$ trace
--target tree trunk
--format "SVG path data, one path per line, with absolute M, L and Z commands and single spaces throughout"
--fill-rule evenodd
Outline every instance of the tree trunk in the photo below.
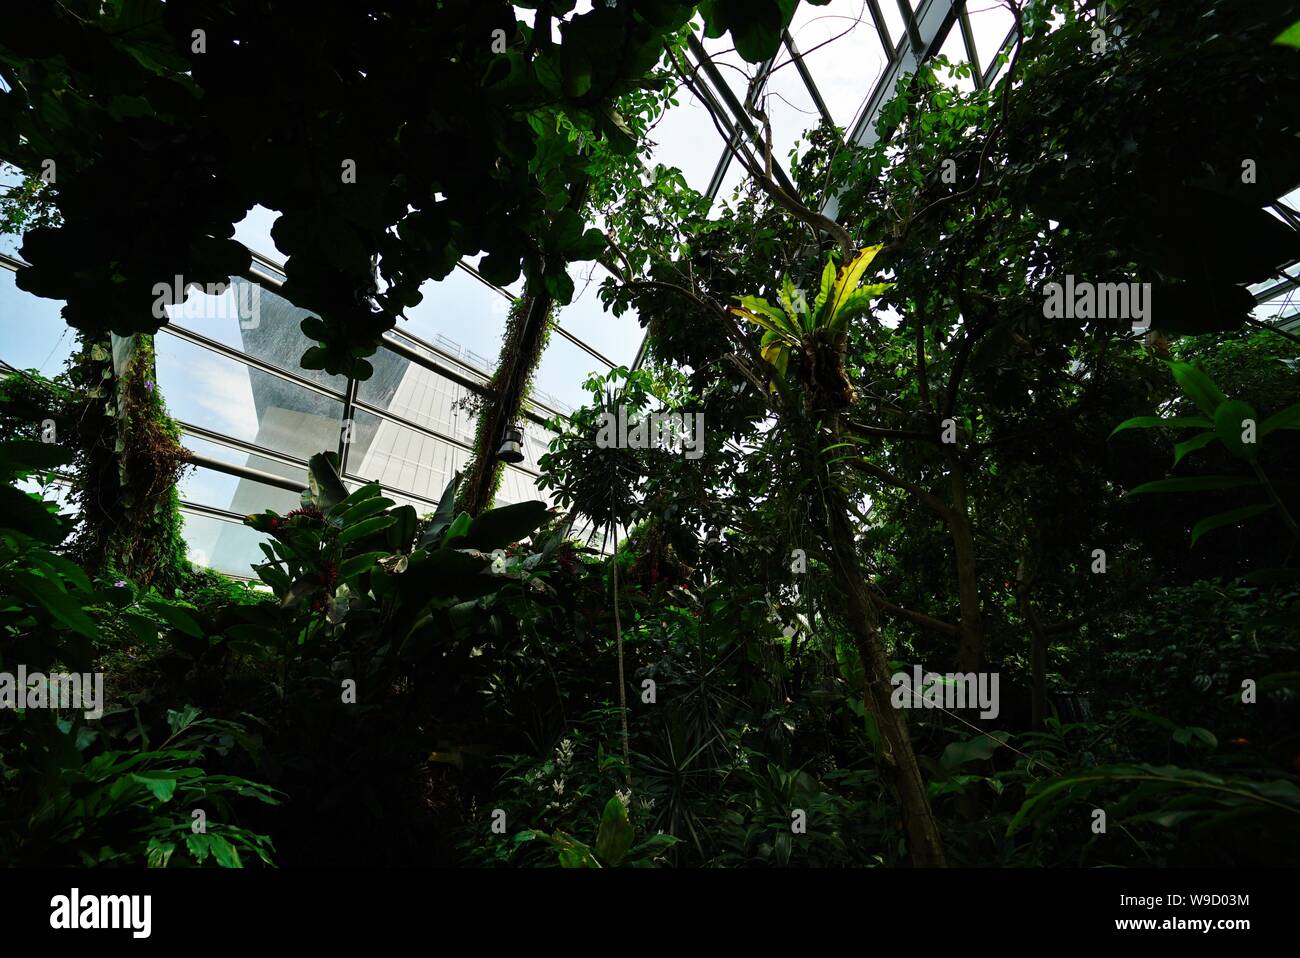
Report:
M 960 604 L 959 641 L 957 656 L 957 670 L 961 672 L 977 672 L 982 668 L 984 657 L 984 633 L 980 603 L 973 536 L 968 515 L 964 477 L 960 465 L 954 460 L 951 479 L 952 501 L 949 529 L 953 544 Z
M 875 718 L 884 746 L 886 768 L 899 799 L 913 865 L 923 867 L 943 867 L 945 860 L 941 839 L 903 716 L 892 705 L 889 665 L 879 633 L 878 616 L 857 558 L 856 545 L 848 519 L 848 504 L 835 486 L 831 484 L 829 527 L 833 577 L 844 599 L 844 615 L 853 633 L 866 675 L 866 706 Z

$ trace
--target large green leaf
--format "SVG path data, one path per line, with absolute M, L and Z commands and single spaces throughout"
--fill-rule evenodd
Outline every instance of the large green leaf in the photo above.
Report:
M 1278 429 L 1291 429 L 1300 427 L 1300 403 L 1297 403 L 1267 418 L 1259 426 L 1259 437 L 1265 436 Z
M 67 593 L 57 584 L 51 580 L 28 572 L 19 572 L 12 575 L 10 580 L 14 586 L 44 607 L 56 620 L 87 638 L 94 638 L 98 635 L 95 623 L 86 615 L 77 599 Z
M 1250 404 L 1240 400 L 1233 399 L 1222 401 L 1215 413 L 1215 433 L 1223 444 L 1235 457 L 1247 461 L 1252 461 L 1256 458 L 1258 450 L 1258 435 L 1259 425 L 1256 412 Z M 1247 422 L 1251 426 L 1254 442 L 1242 441 Z
M 609 866 L 617 866 L 623 859 L 632 845 L 634 837 L 634 830 L 628 818 L 627 810 L 620 798 L 612 797 L 604 808 L 595 846 L 595 852 L 598 859 Z
M 1134 495 L 1153 492 L 1197 492 L 1249 487 L 1257 484 L 1256 479 L 1231 476 L 1217 475 L 1167 479 L 1145 483 L 1129 491 L 1128 495 Z
M 1175 466 L 1187 455 L 1204 447 L 1219 438 L 1214 431 L 1207 431 L 1188 440 L 1175 445 L 1174 454 L 1174 462 Z
M 70 463 L 73 458 L 73 452 L 57 444 L 40 442 L 29 440 L 12 440 L 0 443 L 0 477 L 10 478 L 21 473 L 49 470 Z
M 765 300 L 759 297 L 746 295 L 738 298 L 746 310 L 735 311 L 766 328 L 788 335 L 796 340 L 800 337 L 800 328 L 796 320 L 785 312 L 771 305 Z
M 456 495 L 461 479 L 461 473 L 457 472 L 445 488 L 428 526 L 423 533 L 418 546 L 423 547 L 441 543 L 444 531 L 450 526 L 455 518 L 455 503 Z
M 188 609 L 160 600 L 146 602 L 147 607 L 156 613 L 173 627 L 186 634 L 196 638 L 202 638 L 204 634 L 203 629 Z
M 395 508 L 391 514 L 394 519 L 394 524 L 388 529 L 387 538 L 391 550 L 395 552 L 406 552 L 412 547 L 412 539 L 418 526 L 418 516 L 414 506 L 407 504 Z
M 1191 532 L 1191 545 L 1195 545 L 1202 536 L 1215 529 L 1236 524 L 1271 511 L 1273 507 L 1269 504 L 1259 504 L 1231 510 L 1205 518 L 1196 523 Z
M 66 533 L 66 524 L 46 501 L 37 496 L 26 493 L 10 485 L 0 485 L 0 527 L 13 529 L 52 545 L 62 541 Z
M 348 498 L 348 493 L 337 472 L 338 455 L 331 452 L 314 454 L 309 461 L 309 492 L 313 503 L 323 511 L 327 511 Z
M 368 518 L 346 528 L 339 534 L 338 542 L 342 545 L 364 538 L 379 532 L 394 524 L 396 518 L 391 515 L 381 515 Z
M 395 505 L 394 501 L 381 496 L 375 496 L 364 500 L 349 508 L 342 515 L 342 522 L 345 527 L 350 526 L 385 510 Z
M 1129 429 L 1138 428 L 1190 428 L 1194 427 L 1213 428 L 1213 423 L 1208 417 L 1175 417 L 1139 416 L 1125 420 L 1115 427 L 1110 436 Z
M 460 595 L 474 591 L 480 580 L 489 581 L 479 574 L 489 565 L 490 558 L 481 553 L 460 551 L 453 549 L 438 549 L 431 552 L 421 550 L 412 554 L 406 571 L 395 577 L 408 601 L 427 601 L 430 597 Z
M 467 547 L 488 551 L 505 547 L 528 536 L 545 521 L 549 508 L 545 502 L 533 500 L 514 504 L 482 513 L 472 521 L 463 544 Z
M 828 257 L 821 276 L 818 294 L 814 302 L 812 311 L 815 325 L 822 324 L 825 320 L 823 315 L 826 305 L 830 300 L 834 287 L 837 270 L 834 259 Z
M 986 734 L 976 735 L 964 741 L 951 743 L 945 749 L 939 762 L 946 768 L 955 769 L 968 762 L 989 759 L 998 747 L 1004 745 L 1009 736 L 1008 732 L 997 731 Z
M 1206 374 L 1192 365 L 1183 362 L 1171 361 L 1169 365 L 1176 380 L 1183 391 L 1198 407 L 1208 415 L 1213 416 L 1226 397 Z
M 841 330 L 852 320 L 869 312 L 875 299 L 893 285 L 889 283 L 866 284 L 852 291 L 840 301 L 828 321 L 828 329 L 837 332 Z
M 345 580 L 373 569 L 379 560 L 388 554 L 382 551 L 370 551 L 343 560 L 339 565 L 338 574 L 340 580 Z
M 856 289 L 868 267 L 883 247 L 877 245 L 862 250 L 848 263 L 842 268 L 833 292 L 830 311 L 832 318 L 842 308 L 850 293 Z

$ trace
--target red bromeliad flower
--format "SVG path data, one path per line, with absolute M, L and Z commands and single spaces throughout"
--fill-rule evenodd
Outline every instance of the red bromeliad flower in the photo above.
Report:
M 336 565 L 332 563 L 326 563 L 320 575 L 320 581 L 326 590 L 332 590 L 337 581 L 338 575 L 338 570 Z
M 324 521 L 324 515 L 316 506 L 307 506 L 293 510 L 284 516 L 285 521 L 299 516 L 311 519 L 315 521 Z

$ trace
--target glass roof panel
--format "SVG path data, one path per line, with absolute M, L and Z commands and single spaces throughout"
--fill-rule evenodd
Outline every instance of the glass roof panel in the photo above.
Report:
M 266 561 L 258 545 L 270 542 L 270 536 L 231 520 L 222 519 L 183 508 L 182 513 L 184 535 L 190 560 L 197 565 L 211 568 L 227 575 L 249 578 L 253 575 L 251 565 Z
M 879 81 L 888 63 L 886 52 L 882 45 L 866 0 L 834 0 L 825 7 L 816 7 L 803 3 L 797 9 L 790 27 L 790 34 L 836 124 L 849 131 L 858 112 Z M 778 75 L 794 71 L 793 65 L 778 67 Z M 788 56 L 782 56 L 782 62 L 788 62 Z
M 684 84 L 677 92 L 678 105 L 667 109 L 649 133 L 649 139 L 655 143 L 644 160 L 649 167 L 659 163 L 679 169 L 683 174 L 688 185 L 700 193 L 706 192 L 717 161 L 717 152 L 713 145 L 724 142 L 707 108 Z
M 959 25 L 954 23 L 940 49 L 940 55 L 946 57 L 953 69 L 967 62 L 968 55 Z M 953 76 L 949 69 L 939 69 L 938 74 L 941 81 L 964 92 L 972 92 L 976 87 L 972 76 L 959 77 Z
M 553 331 L 549 344 L 538 367 L 533 394 L 538 401 L 558 406 L 562 412 L 585 405 L 589 400 L 589 394 L 581 387 L 590 373 L 597 372 L 604 375 L 610 368 L 586 351 Z
M 808 88 L 787 54 L 783 51 L 782 64 L 769 75 L 764 85 L 762 97 L 763 107 L 771 123 L 773 163 L 788 171 L 792 165 L 790 153 L 805 132 L 821 124 L 821 114 Z
M 173 335 L 159 334 L 155 341 L 157 381 L 170 414 L 182 422 L 305 460 L 319 451 L 337 448 L 344 411 L 342 402 L 281 377 L 263 371 Z
M 293 306 L 268 284 L 253 283 L 240 277 L 234 277 L 225 292 L 213 295 L 193 288 L 182 305 L 164 307 L 170 323 L 258 359 L 340 393 L 346 391 L 347 379 L 341 375 L 331 375 L 320 370 L 305 370 L 300 367 L 301 356 L 315 343 L 302 333 L 300 324 L 311 313 Z
M 17 288 L 15 273 L 0 266 L 0 359 L 19 369 L 34 369 L 48 377 L 56 375 L 62 371 L 65 362 L 76 346 L 76 333 L 65 323 L 60 314 L 62 304 L 55 300 L 38 297 Z
M 975 43 L 976 55 L 982 70 L 988 70 L 1014 24 L 1014 17 L 1002 0 L 968 0 L 966 9 Z
M 498 291 L 464 270 L 456 269 L 440 282 L 427 282 L 420 287 L 424 298 L 419 305 L 404 311 L 404 319 L 399 319 L 396 329 L 451 352 L 488 375 L 494 371 L 512 302 Z
M 902 14 L 898 6 L 897 0 L 879 0 L 879 6 L 891 40 L 896 48 L 905 34 L 905 26 Z
M 271 235 L 271 228 L 280 215 L 277 211 L 258 205 L 250 209 L 243 219 L 235 224 L 235 239 L 242 243 L 251 251 L 257 253 L 282 266 L 286 258 L 275 245 Z
M 598 295 L 600 285 L 608 273 L 602 265 L 592 262 L 570 264 L 569 271 L 575 282 L 575 294 L 571 303 L 557 310 L 555 318 L 563 329 L 585 342 L 616 365 L 630 365 L 634 359 L 644 333 L 637 320 L 635 312 L 630 310 L 617 317 L 611 312 L 606 311 Z

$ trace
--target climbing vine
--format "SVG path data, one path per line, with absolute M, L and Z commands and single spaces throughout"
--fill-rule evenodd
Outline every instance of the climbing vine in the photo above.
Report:
M 125 579 L 169 594 L 198 584 L 185 547 L 176 485 L 187 467 L 178 427 L 169 416 L 155 378 L 153 340 L 146 336 L 117 342 L 121 370 L 115 374 L 112 341 L 81 336 L 65 371 L 50 380 L 27 370 L 13 373 L 0 382 L 0 419 L 10 435 L 71 447 L 75 458 L 60 478 L 67 483 L 69 504 L 78 512 L 78 523 L 66 546 L 68 554 L 89 570 L 109 580 Z

